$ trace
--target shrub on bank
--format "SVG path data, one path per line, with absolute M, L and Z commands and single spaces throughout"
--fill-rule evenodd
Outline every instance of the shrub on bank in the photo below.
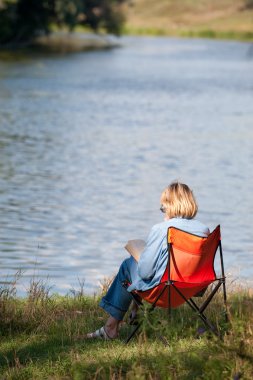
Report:
M 85 26 L 96 32 L 102 29 L 109 33 L 120 34 L 124 19 L 121 7 L 121 4 L 126 0 L 85 0 L 55 0 L 51 1 L 41 0 L 2 0 L 0 3 L 0 44 L 4 45 L 8 44 L 17 45 L 31 42 L 36 37 L 50 33 L 53 25 L 60 27 L 64 27 L 72 30 L 78 25 Z

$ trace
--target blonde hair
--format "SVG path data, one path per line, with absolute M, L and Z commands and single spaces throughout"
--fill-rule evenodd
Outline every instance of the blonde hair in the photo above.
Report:
M 198 207 L 195 198 L 191 189 L 185 184 L 177 182 L 173 182 L 163 191 L 160 200 L 161 204 L 165 211 L 166 215 L 170 218 L 176 217 L 180 217 L 190 219 L 194 218 L 198 211 Z

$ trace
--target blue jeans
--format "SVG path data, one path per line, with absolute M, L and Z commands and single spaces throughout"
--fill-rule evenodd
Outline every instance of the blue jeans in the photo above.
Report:
M 122 286 L 122 282 L 127 281 L 131 283 L 133 282 L 136 276 L 137 272 L 137 263 L 132 256 L 123 261 L 116 276 L 106 294 L 102 299 L 99 305 L 109 314 L 116 319 L 120 321 L 122 320 L 129 307 L 131 302 L 133 299 L 130 293 Z

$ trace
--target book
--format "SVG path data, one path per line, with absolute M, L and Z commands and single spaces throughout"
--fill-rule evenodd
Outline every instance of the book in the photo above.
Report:
M 125 248 L 129 253 L 132 257 L 133 256 L 136 261 L 139 261 L 141 253 L 142 253 L 145 248 L 146 244 L 147 243 L 143 240 L 139 239 L 134 239 L 136 240 L 129 240 L 126 245 Z

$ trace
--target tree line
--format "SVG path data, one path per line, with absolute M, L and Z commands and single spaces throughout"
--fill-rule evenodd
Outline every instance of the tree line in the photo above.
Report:
M 48 34 L 52 31 L 52 26 L 62 27 L 66 27 L 71 31 L 78 25 L 85 26 L 96 32 L 102 30 L 116 35 L 120 34 L 124 19 L 122 8 L 123 3 L 128 0 L 4 0 L 0 1 L 0 44 L 17 44 L 32 41 L 37 35 Z

